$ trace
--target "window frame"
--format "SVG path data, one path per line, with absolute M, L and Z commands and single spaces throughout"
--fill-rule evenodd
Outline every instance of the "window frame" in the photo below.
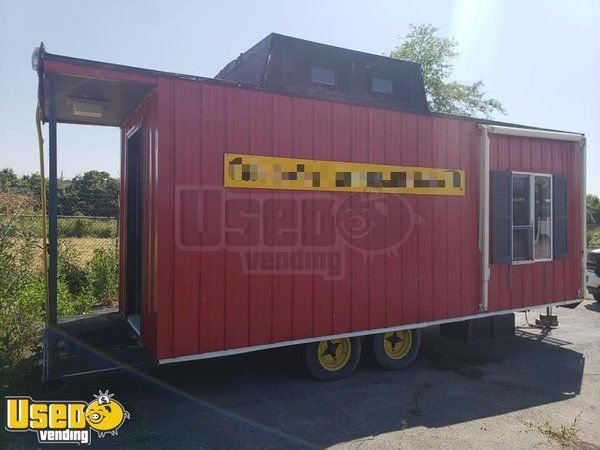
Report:
M 308 79 L 309 83 L 319 86 L 337 87 L 338 83 L 338 74 L 336 69 L 324 65 L 318 64 L 309 64 L 308 71 Z M 321 69 L 333 72 L 334 78 L 334 82 L 330 83 L 319 81 L 313 80 L 312 75 L 314 69 Z
M 554 231 L 553 208 L 554 210 L 553 185 L 553 174 L 537 172 L 532 172 L 510 171 L 514 181 L 514 175 L 527 175 L 529 178 L 529 206 L 530 226 L 517 225 L 515 228 L 514 221 L 514 201 L 511 197 L 511 265 L 519 265 L 553 261 L 554 259 L 554 250 L 553 245 Z M 549 216 L 550 220 L 550 257 L 536 259 L 535 254 L 535 177 L 544 177 L 550 179 L 550 212 Z M 531 229 L 532 237 L 531 241 L 532 245 L 531 251 L 532 259 L 516 261 L 514 259 L 514 229 Z
M 376 75 L 370 75 L 369 78 L 370 83 L 369 89 L 371 93 L 377 95 L 377 96 L 394 97 L 396 96 L 396 80 L 393 78 L 384 76 Z M 392 87 L 391 92 L 386 92 L 378 91 L 373 89 L 373 80 L 376 78 L 382 80 L 391 81 Z

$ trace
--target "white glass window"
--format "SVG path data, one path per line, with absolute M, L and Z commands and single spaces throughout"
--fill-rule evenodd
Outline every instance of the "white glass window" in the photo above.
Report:
M 513 261 L 526 261 L 532 259 L 532 233 L 533 235 L 531 216 L 531 197 L 530 174 L 513 174 L 513 200 L 512 204 L 513 212 Z
M 377 77 L 371 77 L 371 88 L 372 92 L 393 95 L 394 91 L 394 80 L 385 78 Z
M 310 66 L 310 72 L 309 76 L 311 82 L 320 84 L 331 85 L 336 85 L 336 74 L 335 70 L 330 69 L 318 66 Z
M 513 262 L 530 262 L 538 260 L 552 260 L 552 175 L 521 173 L 513 173 L 512 198 L 512 255 Z
M 544 175 L 534 175 L 534 228 L 534 259 L 552 259 L 552 180 L 550 176 Z

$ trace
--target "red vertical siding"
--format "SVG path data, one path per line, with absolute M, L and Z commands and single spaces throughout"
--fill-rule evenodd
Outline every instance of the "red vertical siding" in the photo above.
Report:
M 350 281 L 354 275 L 354 262 L 353 251 L 342 252 L 341 258 L 342 258 L 346 282 L 333 282 L 332 290 L 333 302 L 333 329 L 334 333 L 343 333 L 352 328 L 352 318 L 354 314 L 353 305 L 353 287 Z M 352 124 L 353 107 L 348 105 L 341 105 L 331 104 L 333 112 L 332 140 L 333 146 L 332 156 L 342 161 L 352 161 L 352 148 L 353 136 L 351 124 Z M 348 198 L 343 194 L 335 191 L 331 196 L 336 205 L 340 205 Z
M 400 248 L 402 264 L 400 268 L 402 272 L 402 284 L 397 286 L 402 291 L 403 323 L 413 323 L 419 321 L 419 305 L 423 297 L 419 287 L 419 277 L 420 269 L 418 262 L 420 251 L 419 243 L 423 239 L 422 232 L 428 218 L 423 217 L 424 212 L 418 208 L 418 201 L 416 196 L 404 196 L 410 210 L 414 212 L 413 222 L 412 233 Z M 419 165 L 418 156 L 419 152 L 417 134 L 419 116 L 406 114 L 397 116 L 392 114 L 391 121 L 396 122 L 392 127 L 397 126 L 401 127 L 400 147 L 398 156 L 390 160 L 391 164 Z M 411 223 L 404 223 L 403 235 L 407 235 L 411 227 Z M 391 281 L 397 283 L 392 274 Z
M 157 115 L 159 124 L 158 143 L 158 194 L 156 199 L 158 216 L 158 263 L 156 273 L 149 275 L 157 278 L 157 302 L 159 313 L 157 322 L 156 345 L 158 358 L 174 354 L 174 340 L 173 311 L 175 302 L 173 297 L 174 275 L 174 255 L 175 237 L 174 232 L 175 210 L 173 202 L 175 185 L 174 180 L 174 134 L 172 126 L 174 120 L 173 113 L 173 90 L 174 80 L 161 78 L 158 83 Z
M 292 331 L 294 298 L 293 277 L 291 274 L 286 273 L 273 277 L 273 281 L 272 298 L 273 298 L 272 319 L 273 341 L 283 341 L 290 340 L 294 337 Z M 295 99 L 289 97 L 279 96 L 273 96 L 273 112 L 272 116 L 273 124 L 273 148 L 278 149 L 277 152 L 284 152 L 291 155 L 294 148 L 294 107 Z M 270 211 L 270 217 L 274 221 L 275 214 L 274 211 Z M 272 199 L 275 199 L 277 193 L 273 192 Z
M 334 285 L 332 280 L 324 279 L 324 277 L 315 277 L 313 288 L 313 335 L 330 335 L 334 333 Z M 313 144 L 314 153 L 313 158 L 321 160 L 331 160 L 335 158 L 333 146 L 334 142 L 333 129 L 334 123 L 333 104 L 327 104 L 315 111 L 315 136 Z M 323 196 L 314 193 L 310 197 L 316 202 L 308 208 L 311 212 L 306 215 L 308 224 L 316 223 L 318 219 L 317 215 L 322 214 L 334 200 L 333 194 L 329 193 Z M 334 231 L 331 227 L 316 231 L 314 226 L 306 226 L 311 232 L 304 236 L 305 242 L 309 245 L 315 245 L 321 242 L 332 242 Z M 326 247 L 332 248 L 332 245 Z
M 385 260 L 386 270 L 385 282 L 386 294 L 386 326 L 390 326 L 396 323 L 402 323 L 404 315 L 403 305 L 409 299 L 414 298 L 413 293 L 402 288 L 404 279 L 407 275 L 403 265 L 404 251 L 404 246 L 389 255 Z M 388 114 L 384 114 L 385 130 L 385 161 L 390 164 L 399 164 L 403 160 L 402 149 L 402 123 L 396 118 Z M 394 208 L 391 200 L 386 196 L 385 200 L 390 220 L 386 223 L 386 246 L 391 247 L 394 243 L 391 238 L 391 227 L 397 227 L 402 237 L 410 226 L 401 210 Z
M 243 262 L 239 255 L 229 251 L 226 256 L 225 293 L 225 348 L 231 348 L 247 346 L 249 337 L 250 297 L 249 275 L 242 268 Z M 225 124 L 229 125 L 225 134 L 225 142 L 220 145 L 224 151 L 229 148 L 234 152 L 238 149 L 249 148 L 251 137 L 249 122 L 251 117 L 251 111 L 248 91 L 239 92 L 229 90 L 225 94 Z M 250 220 L 241 219 L 243 222 L 239 228 L 249 230 L 246 235 L 238 231 L 227 234 L 225 240 L 227 245 L 235 245 L 243 248 L 250 245 L 250 240 L 252 233 Z M 245 212 L 246 217 L 251 214 L 250 191 L 245 189 L 237 192 L 238 196 L 234 201 L 236 205 L 233 209 L 232 214 L 238 209 Z M 219 152 L 210 152 L 203 146 L 202 151 L 207 157 L 207 161 L 217 172 Z M 226 214 L 225 223 L 233 225 L 237 217 Z M 211 185 L 217 186 L 218 180 L 211 181 Z M 213 332 L 218 333 L 218 329 Z
M 480 256 L 478 238 L 480 132 L 472 121 L 417 115 L 280 95 L 205 83 L 161 78 L 153 111 L 159 123 L 157 168 L 159 189 L 154 191 L 157 221 L 157 267 L 148 277 L 156 280 L 155 303 L 157 307 L 156 349 L 158 358 L 164 358 L 477 314 L 480 300 Z M 354 238 L 343 245 L 331 238 L 332 226 L 320 231 L 312 226 L 325 211 L 331 211 L 330 225 L 340 205 L 349 203 L 357 210 L 364 206 L 360 196 L 336 192 L 309 192 L 223 188 L 223 156 L 226 152 L 313 159 L 451 168 L 466 171 L 465 196 L 382 196 L 386 216 L 382 236 L 370 235 L 365 244 Z M 580 283 L 579 242 L 579 157 L 574 144 L 493 135 L 491 142 L 491 170 L 545 171 L 569 176 L 570 252 L 569 260 L 517 266 L 492 266 L 490 286 L 490 311 L 498 311 L 575 298 Z M 316 271 L 252 272 L 244 255 L 259 248 L 274 257 L 279 249 L 314 249 L 322 239 L 327 250 L 341 249 L 342 276 L 326 278 Z M 301 225 L 299 234 L 287 233 L 282 224 Z M 395 231 L 404 237 L 400 246 L 394 239 Z M 384 240 L 389 251 L 375 252 Z
M 368 285 L 369 289 L 368 316 L 369 320 L 368 325 L 369 328 L 381 328 L 386 326 L 386 304 L 387 300 L 385 279 L 387 274 L 387 265 L 388 257 L 374 257 L 370 262 L 368 269 Z M 369 127 L 368 144 L 365 150 L 367 161 L 374 163 L 383 164 L 386 162 L 385 155 L 386 146 L 385 139 L 386 135 L 385 130 L 386 125 L 385 112 L 381 110 L 371 109 L 369 112 Z M 379 247 L 379 243 L 382 238 L 382 236 L 372 232 L 369 236 L 368 248 L 371 253 L 375 252 Z M 387 228 L 394 225 L 385 221 L 383 229 L 385 235 L 388 231 Z M 384 202 L 388 209 L 388 214 L 390 206 L 386 198 L 383 198 Z
M 506 170 L 542 173 L 568 176 L 568 200 L 569 254 L 568 259 L 515 265 L 492 265 L 490 284 L 490 311 L 518 308 L 576 299 L 581 296 L 582 267 L 581 228 L 581 191 L 582 187 L 581 168 L 581 150 L 577 143 L 560 141 L 492 135 L 490 143 L 490 170 Z
M 158 359 L 306 338 L 474 315 L 480 311 L 480 255 L 478 237 L 480 132 L 473 121 L 405 113 L 295 97 L 173 77 L 159 77 L 46 60 L 44 71 L 130 82 L 159 84 L 122 126 L 120 245 L 120 306 L 125 309 L 126 190 L 127 178 L 125 159 L 127 133 L 143 123 L 144 224 L 142 340 Z M 548 173 L 568 177 L 568 259 L 528 264 L 491 266 L 489 308 L 492 312 L 522 308 L 575 299 L 582 294 L 582 151 L 575 143 L 492 135 L 490 139 L 490 169 Z M 314 159 L 449 168 L 466 171 L 465 196 L 458 197 L 403 195 L 355 195 L 338 192 L 306 192 L 223 188 L 223 156 L 226 152 Z M 252 270 L 245 255 L 258 249 L 273 261 L 277 252 L 303 251 L 312 249 L 340 252 L 341 273 L 326 277 L 313 267 L 285 272 Z M 335 218 L 349 204 L 356 212 L 365 209 L 368 220 L 377 218 L 382 226 L 365 240 L 355 235 L 344 242 L 336 232 Z M 376 210 L 368 207 L 378 201 Z

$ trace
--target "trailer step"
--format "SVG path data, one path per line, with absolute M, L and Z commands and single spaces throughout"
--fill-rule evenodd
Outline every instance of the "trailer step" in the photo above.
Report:
M 144 349 L 137 335 L 126 320 L 117 310 L 103 310 L 92 314 L 61 319 L 57 327 L 52 334 L 58 345 L 57 355 L 48 362 L 53 365 L 53 379 L 63 379 L 86 375 L 123 371 L 138 372 L 154 365 L 155 361 Z

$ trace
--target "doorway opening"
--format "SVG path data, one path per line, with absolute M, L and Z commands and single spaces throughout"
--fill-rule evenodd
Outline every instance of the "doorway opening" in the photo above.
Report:
M 125 167 L 126 187 L 126 251 L 125 260 L 126 268 L 125 291 L 126 295 L 125 302 L 127 319 L 138 334 L 141 332 L 141 328 L 143 273 L 143 188 L 144 184 L 142 163 L 143 147 L 143 127 L 139 126 L 133 133 L 129 134 L 127 138 L 125 155 L 126 161 Z

